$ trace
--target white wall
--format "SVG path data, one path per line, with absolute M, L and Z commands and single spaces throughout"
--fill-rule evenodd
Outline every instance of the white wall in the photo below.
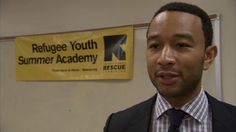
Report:
M 126 108 L 149 97 L 156 91 L 151 84 L 146 73 L 145 54 L 145 40 L 136 40 L 135 45 L 134 76 L 133 80 L 125 81 L 55 81 L 29 82 L 15 81 L 15 49 L 14 40 L 2 40 L 0 43 L 0 132 L 75 132 L 97 132 L 102 131 L 106 118 L 111 113 Z M 92 0 L 0 0 L 0 38 L 6 37 L 47 33 L 51 33 L 73 31 L 77 31 L 85 29 L 89 29 L 144 23 L 148 22 L 158 7 L 169 0 L 147 0 L 143 1 L 139 0 L 118 0 L 114 1 L 108 0 L 102 0 L 98 1 Z M 195 3 L 203 8 L 210 14 L 216 12 L 221 13 L 221 24 L 222 44 L 221 48 L 222 72 L 223 100 L 236 105 L 236 51 L 236 19 L 235 15 L 236 11 L 236 0 L 184 0 Z M 139 30 L 135 36 L 144 34 L 144 30 Z

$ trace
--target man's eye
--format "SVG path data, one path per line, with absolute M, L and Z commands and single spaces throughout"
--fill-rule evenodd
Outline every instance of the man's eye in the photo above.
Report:
M 184 48 L 191 47 L 189 44 L 183 43 L 179 43 L 175 46 L 178 48 Z
M 160 44 L 153 44 L 149 46 L 149 48 L 154 49 L 159 49 L 161 47 Z

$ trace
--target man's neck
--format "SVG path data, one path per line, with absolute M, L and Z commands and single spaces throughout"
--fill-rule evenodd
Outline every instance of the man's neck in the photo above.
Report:
M 202 89 L 203 88 L 201 88 L 197 89 L 194 93 L 193 91 L 193 94 L 184 96 L 171 97 L 165 98 L 167 97 L 163 97 L 171 104 L 171 106 L 177 109 L 179 109 L 187 103 L 195 99 L 200 93 Z

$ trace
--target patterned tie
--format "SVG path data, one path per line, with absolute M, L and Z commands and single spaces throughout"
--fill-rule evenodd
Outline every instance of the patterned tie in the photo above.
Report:
M 177 110 L 173 108 L 171 110 L 170 108 L 167 112 L 168 117 L 169 115 L 170 125 L 168 132 L 180 132 L 179 129 L 179 127 L 183 119 L 186 114 L 186 113 L 181 110 Z

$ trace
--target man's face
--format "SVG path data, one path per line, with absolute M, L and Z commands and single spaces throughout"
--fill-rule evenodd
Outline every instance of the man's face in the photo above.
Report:
M 208 69 L 209 65 L 205 64 L 205 42 L 203 34 L 201 21 L 199 17 L 193 15 L 188 13 L 173 11 L 165 11 L 156 16 L 152 21 L 150 25 L 149 30 L 147 34 L 147 50 L 146 54 L 147 60 L 148 72 L 151 80 L 161 95 L 167 98 L 186 97 L 193 96 L 200 91 L 201 83 L 201 78 L 203 69 Z

